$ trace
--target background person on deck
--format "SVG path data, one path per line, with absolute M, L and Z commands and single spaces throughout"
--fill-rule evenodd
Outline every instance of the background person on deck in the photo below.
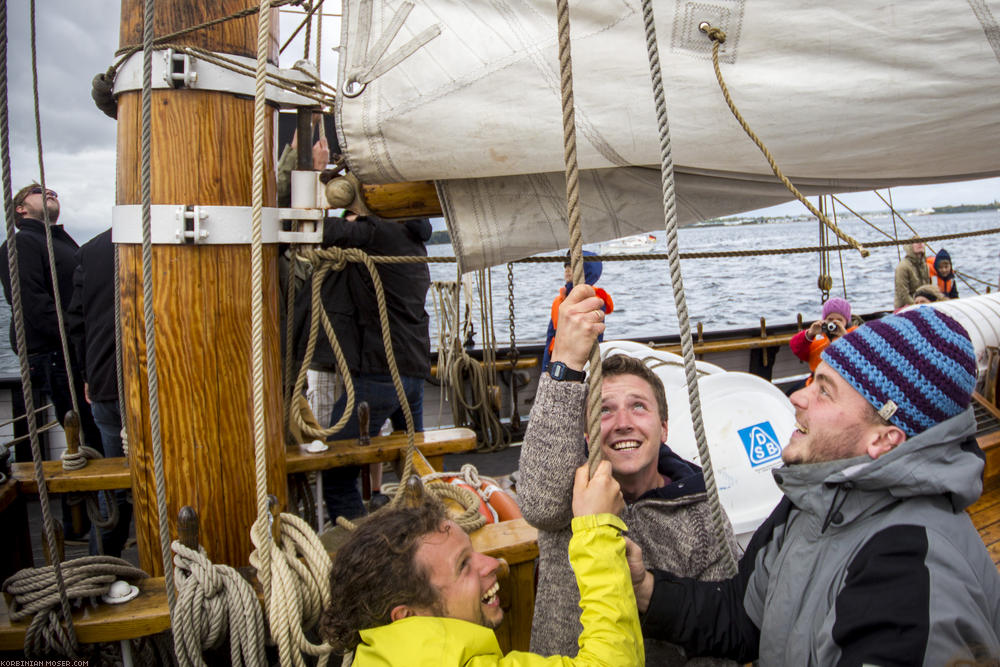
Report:
M 376 436 L 388 418 L 396 430 L 406 429 L 405 418 L 393 385 L 384 348 L 375 290 L 367 269 L 363 264 L 348 262 L 342 271 L 329 273 L 322 287 L 322 302 L 330 318 L 350 368 L 357 403 L 365 400 L 370 406 L 369 436 Z M 393 350 L 416 431 L 423 431 L 422 413 L 423 385 L 430 372 L 429 317 L 424 308 L 431 277 L 426 263 L 377 264 L 385 296 Z M 391 221 L 348 214 L 344 218 L 328 217 L 324 224 L 324 247 L 360 248 L 371 255 L 396 256 L 427 256 L 426 243 L 432 232 L 429 219 Z M 330 517 L 343 516 L 353 519 L 366 513 L 358 486 L 360 466 L 349 466 L 323 471 L 323 494 Z M 309 323 L 310 289 L 303 289 L 295 307 L 300 349 L 304 349 Z M 356 412 L 333 439 L 356 439 L 360 433 Z M 346 405 L 346 396 L 341 396 L 330 415 L 317 416 L 325 426 L 338 421 Z
M 19 189 L 12 201 L 17 231 L 14 236 L 18 254 L 18 269 L 28 358 L 35 410 L 51 399 L 58 422 L 62 424 L 67 413 L 73 409 L 70 387 L 60 337 L 58 311 L 67 305 L 72 294 L 77 244 L 57 221 L 60 213 L 58 195 L 50 189 L 44 194 L 41 185 L 32 184 Z M 84 388 L 79 364 L 71 351 L 72 382 L 77 397 L 83 443 L 102 452 L 102 440 L 88 404 L 84 399 Z M 7 302 L 12 302 L 7 250 L 7 240 L 0 249 L 0 277 Z M 50 229 L 61 304 L 56 304 L 45 231 L 46 213 Z M 30 444 L 26 438 L 15 445 L 16 461 L 31 461 Z M 83 536 L 73 534 L 64 494 L 62 502 L 64 535 L 68 539 L 76 539 Z M 19 420 L 15 425 L 15 436 L 28 435 L 26 420 Z M 13 316 L 10 323 L 10 347 L 17 353 Z M 24 406 L 15 406 L 15 413 L 24 414 Z M 90 521 L 84 517 L 85 531 Z
M 927 258 L 928 269 L 931 283 L 936 285 L 942 294 L 949 299 L 958 298 L 958 292 L 950 255 L 943 247 L 937 254 L 931 257 Z
M 565 285 L 560 288 L 559 294 L 553 301 L 550 312 L 550 318 L 547 329 L 545 347 L 543 352 L 542 369 L 543 374 L 548 368 L 558 325 L 559 307 L 573 287 L 571 265 L 568 256 L 564 266 Z M 603 263 L 598 261 L 584 261 L 584 279 L 586 284 L 594 286 L 602 275 L 603 269 Z M 595 287 L 595 292 L 604 302 L 604 314 L 609 314 L 613 312 L 614 306 L 613 300 L 605 290 Z M 595 253 L 585 250 L 582 254 L 586 257 L 595 255 Z M 597 341 L 603 341 L 603 333 L 601 333 Z
M 330 578 L 332 603 L 320 621 L 320 634 L 340 655 L 355 649 L 354 666 L 403 665 L 419 667 L 569 665 L 643 666 L 642 638 L 625 558 L 624 523 L 614 515 L 622 507 L 622 495 L 605 462 L 589 481 L 586 466 L 577 470 L 572 502 L 574 516 L 568 556 L 576 573 L 584 630 L 570 656 L 555 660 L 516 650 L 503 656 L 493 630 L 500 625 L 504 613 L 499 603 L 498 561 L 474 550 L 469 538 L 433 500 L 415 508 L 385 508 L 363 523 L 336 554 Z
M 822 312 L 822 319 L 812 323 L 808 329 L 798 332 L 789 342 L 791 350 L 799 359 L 808 363 L 810 372 L 814 372 L 820 361 L 820 354 L 832 341 L 857 328 L 849 325 L 851 321 L 851 306 L 847 300 L 837 297 L 829 298 L 823 305 Z
M 791 396 L 798 424 L 782 454 L 785 465 L 771 472 L 785 496 L 752 538 L 734 578 L 709 585 L 664 571 L 646 572 L 639 560 L 630 558 L 645 635 L 677 641 L 691 653 L 717 655 L 762 665 L 907 665 L 994 664 L 1000 653 L 1000 575 L 965 509 L 981 495 L 984 457 L 975 440 L 976 422 L 970 399 L 976 384 L 975 352 L 966 332 L 956 321 L 931 307 L 921 306 L 866 324 L 830 345 L 823 353 L 813 384 Z
M 73 278 L 73 290 L 68 311 L 67 324 L 71 341 L 85 379 L 83 398 L 90 404 L 95 422 L 101 434 L 105 457 L 124 457 L 121 435 L 122 421 L 119 406 L 115 344 L 116 333 L 114 303 L 114 249 L 110 228 L 83 245 L 76 254 L 77 265 Z M 103 554 L 119 557 L 129 534 L 132 513 L 126 490 L 118 490 L 113 493 L 119 512 L 119 519 L 117 525 L 102 532 Z M 95 536 L 92 528 L 91 547 L 92 555 L 97 553 Z M 102 512 L 107 516 L 104 493 L 100 497 Z
M 921 285 L 916 291 L 914 295 L 914 304 L 917 305 L 932 303 L 939 301 L 945 300 L 946 298 L 937 287 L 935 284 Z
M 913 303 L 913 297 L 918 287 L 931 282 L 924 254 L 924 243 L 915 241 L 905 246 L 906 253 L 903 259 L 897 266 L 895 270 L 895 286 L 894 309 L 898 309 Z
M 539 563 L 537 589 L 530 650 L 543 655 L 572 655 L 581 631 L 581 616 L 566 549 L 571 537 L 573 470 L 587 460 L 585 396 L 588 391 L 580 372 L 588 360 L 591 347 L 604 327 L 603 299 L 594 296 L 594 288 L 584 285 L 575 287 L 560 307 L 559 322 L 549 372 L 542 375 L 521 451 L 517 489 L 524 518 L 538 529 Z M 709 581 L 725 576 L 725 555 L 716 543 L 701 468 L 675 455 L 667 445 L 667 406 L 662 381 L 637 358 L 615 354 L 603 362 L 601 435 L 603 452 L 621 486 L 627 504 L 620 515 L 629 529 L 629 534 L 660 567 L 681 570 L 688 576 Z M 661 641 L 649 641 L 644 648 L 648 665 L 682 665 L 687 659 L 678 647 Z M 727 520 L 730 550 L 737 549 Z

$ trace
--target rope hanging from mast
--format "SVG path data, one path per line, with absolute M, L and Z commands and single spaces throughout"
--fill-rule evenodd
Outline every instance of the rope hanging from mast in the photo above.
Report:
M 579 195 L 579 175 L 576 138 L 568 0 L 556 0 L 558 27 L 558 43 L 561 84 L 561 97 L 564 140 L 564 160 L 566 167 L 566 190 L 568 221 L 570 260 L 574 285 L 585 284 L 582 248 L 582 237 Z M 600 418 L 602 371 L 599 347 L 595 341 L 590 354 L 587 401 L 589 454 L 588 463 L 592 475 L 603 457 Z
M 655 21 L 651 0 L 643 0 L 642 5 L 648 58 L 657 119 L 661 160 L 660 167 L 667 246 L 670 263 L 671 281 L 680 331 L 680 336 L 692 422 L 697 447 L 702 466 L 708 501 L 711 512 L 716 544 L 725 559 L 729 576 L 736 573 L 735 555 L 726 547 L 728 543 L 725 527 L 727 520 L 721 506 L 713 468 L 704 428 L 691 330 L 681 272 L 677 231 L 676 198 L 670 133 L 656 37 Z

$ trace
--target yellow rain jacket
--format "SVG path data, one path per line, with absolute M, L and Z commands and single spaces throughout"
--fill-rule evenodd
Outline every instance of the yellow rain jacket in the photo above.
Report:
M 628 529 L 620 519 L 610 513 L 573 518 L 572 524 L 573 536 L 569 545 L 569 555 L 580 591 L 583 631 L 579 639 L 579 652 L 575 658 L 557 656 L 543 657 L 532 653 L 513 651 L 503 656 L 493 630 L 466 621 L 449 618 L 412 616 L 386 625 L 361 631 L 354 662 L 354 667 L 423 666 L 429 667 L 450 666 L 486 667 L 492 665 L 507 667 L 556 665 L 629 667 L 644 665 L 644 649 L 633 590 L 626 562 L 624 541 L 619 535 Z

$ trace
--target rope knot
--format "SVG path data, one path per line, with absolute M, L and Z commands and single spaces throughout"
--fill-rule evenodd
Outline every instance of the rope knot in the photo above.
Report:
M 699 30 L 705 33 L 708 38 L 721 44 L 725 43 L 726 39 L 726 34 L 722 29 L 711 26 L 708 22 L 702 22 L 699 26 Z

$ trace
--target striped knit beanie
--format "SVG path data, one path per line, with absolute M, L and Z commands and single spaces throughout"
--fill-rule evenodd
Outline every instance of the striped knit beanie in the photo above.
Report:
M 874 407 L 884 419 L 900 428 L 910 437 L 960 413 L 968 407 L 977 380 L 974 348 L 965 329 L 952 318 L 929 306 L 922 306 L 867 323 L 832 343 L 822 353 L 821 357 Z

